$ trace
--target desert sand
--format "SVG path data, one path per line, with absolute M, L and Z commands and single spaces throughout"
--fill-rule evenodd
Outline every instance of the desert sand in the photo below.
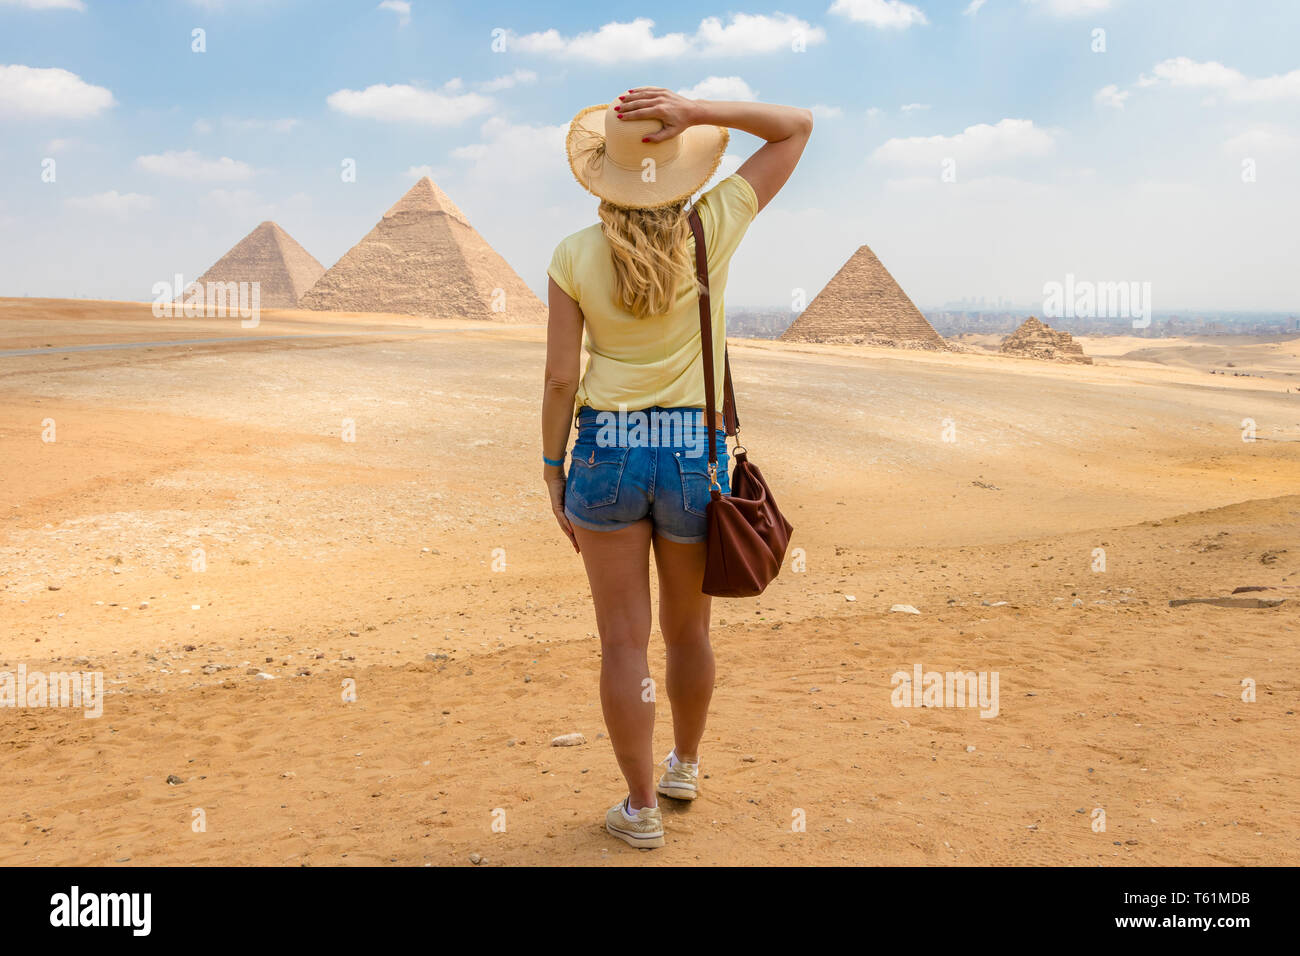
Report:
M 1300 864 L 1297 674 L 1300 670 L 1300 415 L 1295 342 L 1235 351 L 1252 377 L 1211 376 L 1189 341 L 1177 362 L 1132 355 L 1142 346 L 1079 339 L 1097 365 L 1077 366 L 987 355 L 731 340 L 743 437 L 794 524 L 798 559 L 759 600 L 714 602 L 719 681 L 703 753 L 703 798 L 665 811 L 667 846 L 638 852 L 604 834 L 603 811 L 624 795 L 596 696 L 600 652 L 581 563 L 553 522 L 537 464 L 543 328 L 303 311 L 266 311 L 257 330 L 226 319 L 154 319 L 147 304 L 0 299 L 0 668 L 102 670 L 109 692 L 98 720 L 67 709 L 0 709 L 0 864 L 581 864 Z M 999 672 L 1000 710 L 893 707 L 892 673 L 924 669 Z M 1286 602 L 1268 610 L 1168 604 L 1176 598 L 1224 595 L 1241 586 L 1273 586 Z M 660 698 L 656 750 L 671 748 L 667 699 Z M 577 732 L 586 746 L 551 748 L 553 736 Z M 662 645 L 651 639 L 651 672 L 662 681 Z M 57 440 L 42 442 L 43 420 L 54 419 Z M 1255 681 L 1257 700 L 1242 700 L 1242 680 Z M 1259 441 L 1241 440 L 1248 417 Z

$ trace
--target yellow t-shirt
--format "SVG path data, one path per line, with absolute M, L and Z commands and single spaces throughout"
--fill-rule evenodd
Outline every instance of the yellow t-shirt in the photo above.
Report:
M 664 315 L 639 319 L 614 302 L 614 271 L 608 244 L 599 223 L 564 238 L 555 250 L 548 272 L 562 290 L 577 302 L 585 318 L 585 345 L 590 357 L 577 393 L 576 405 L 602 410 L 636 410 L 653 407 L 705 407 L 698 305 L 694 280 L 694 239 L 688 241 L 689 276 L 682 279 L 672 310 Z M 753 188 L 740 175 L 732 175 L 702 195 L 696 203 L 704 230 L 710 285 L 714 348 L 716 409 L 723 408 L 723 365 L 725 334 L 724 295 L 730 260 L 759 208 Z

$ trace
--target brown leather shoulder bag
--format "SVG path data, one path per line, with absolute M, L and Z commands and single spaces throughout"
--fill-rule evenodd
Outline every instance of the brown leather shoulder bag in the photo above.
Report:
M 738 441 L 732 455 L 729 495 L 723 495 L 717 479 L 717 452 L 711 429 L 716 420 L 712 325 L 704 231 L 698 212 L 693 208 L 688 217 L 695 243 L 696 272 L 699 283 L 699 309 L 707 416 L 710 436 L 708 446 L 711 499 L 706 509 L 708 533 L 703 593 L 720 597 L 750 597 L 760 595 L 781 569 L 793 528 L 781 513 L 759 469 L 748 460 L 747 450 Z M 739 425 L 726 346 L 724 340 L 724 415 L 726 435 L 738 435 Z

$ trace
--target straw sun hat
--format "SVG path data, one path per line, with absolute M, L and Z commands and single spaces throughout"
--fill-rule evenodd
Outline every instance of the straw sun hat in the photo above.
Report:
M 718 168 L 730 137 L 726 128 L 710 125 L 692 126 L 665 142 L 646 143 L 641 140 L 663 128 L 660 120 L 621 120 L 615 109 L 616 101 L 584 108 L 572 120 L 565 143 L 570 167 L 579 184 L 596 196 L 618 206 L 647 209 L 670 205 L 686 199 L 703 187 Z

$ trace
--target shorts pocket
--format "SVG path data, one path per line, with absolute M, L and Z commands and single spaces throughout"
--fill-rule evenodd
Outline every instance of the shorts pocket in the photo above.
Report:
M 708 473 L 708 460 L 707 453 L 691 457 L 682 453 L 675 456 L 681 480 L 683 508 L 687 513 L 702 516 L 707 514 L 707 506 L 711 498 L 711 484 Z M 729 491 L 727 472 L 728 464 L 728 457 L 725 450 L 718 452 L 718 482 L 724 495 Z
M 597 508 L 609 506 L 618 499 L 619 488 L 629 449 L 625 447 L 604 447 L 594 444 L 578 443 L 573 448 L 566 493 L 577 504 L 585 508 Z

